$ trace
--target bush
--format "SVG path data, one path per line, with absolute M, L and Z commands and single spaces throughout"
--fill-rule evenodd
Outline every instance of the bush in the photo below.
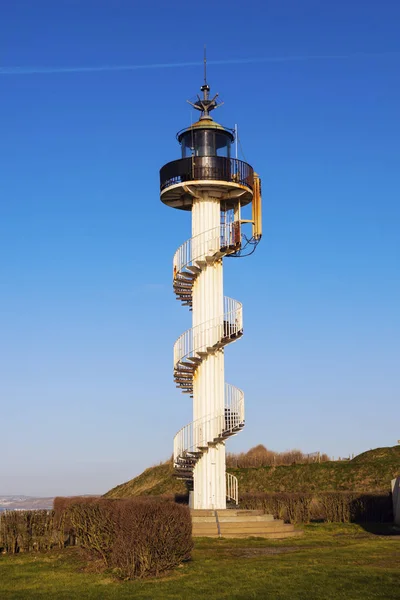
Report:
M 295 449 L 284 452 L 277 452 L 267 449 L 264 445 L 260 444 L 252 448 L 247 452 L 243 452 L 238 454 L 231 453 L 227 453 L 226 458 L 227 467 L 238 468 L 244 468 L 287 465 L 298 464 L 304 464 L 318 462 L 328 462 L 330 459 L 326 454 L 318 452 L 310 454 L 306 454 L 299 450 Z
M 56 546 L 63 547 L 72 541 L 82 547 L 90 558 L 100 559 L 105 567 L 112 568 L 117 575 L 123 578 L 140 578 L 148 576 L 156 576 L 179 565 L 184 560 L 189 559 L 193 545 L 191 536 L 192 528 L 190 512 L 187 507 L 174 502 L 172 498 L 162 497 L 157 499 L 147 498 L 137 498 L 117 500 L 89 497 L 76 497 L 74 498 L 57 498 L 54 503 L 55 511 L 11 511 L 3 513 L 0 518 L 0 545 L 6 552 L 13 553 L 34 550 L 46 550 Z
M 272 514 L 275 518 L 282 519 L 290 523 L 309 522 L 311 517 L 310 510 L 313 498 L 312 494 L 304 493 L 256 493 L 252 494 L 248 493 L 241 496 L 239 504 L 241 508 L 248 509 L 261 509 L 268 513 Z
M 243 494 L 240 499 L 240 507 L 247 509 L 261 509 L 277 518 L 279 518 L 291 523 L 308 522 L 312 520 L 321 520 L 331 522 L 388 522 L 393 520 L 391 494 L 379 492 L 366 494 L 354 492 L 339 491 L 337 492 L 323 492 L 315 494 L 307 493 L 265 493 Z
M 366 493 L 360 494 L 357 498 L 353 500 L 351 508 L 351 518 L 356 522 L 391 522 L 394 520 L 392 495 L 390 492 L 386 493 L 375 492 L 377 493 Z
M 193 546 L 192 537 L 192 526 L 190 512 L 187 507 L 170 502 L 160 503 L 156 501 L 140 500 L 122 502 L 119 505 L 116 535 L 111 558 L 112 565 L 116 567 L 120 576 L 126 578 L 139 578 L 152 575 L 156 576 L 179 565 L 184 560 L 188 560 Z
M 328 492 L 319 494 L 318 499 L 319 504 L 322 509 L 322 519 L 329 522 L 388 522 L 393 520 L 392 505 L 391 494 L 378 492 L 370 494 L 350 492 Z
M 99 499 L 94 502 L 78 502 L 65 509 L 78 543 L 92 559 L 101 559 L 105 567 L 112 568 L 119 577 L 131 579 L 157 575 L 178 565 L 184 560 L 189 559 L 192 548 L 191 525 L 191 517 L 188 508 L 175 503 L 168 498 L 155 499 L 149 498 L 115 499 Z
M 56 497 L 53 502 L 54 514 L 54 524 L 58 545 L 61 549 L 67 546 L 76 544 L 76 534 L 70 517 L 69 508 L 75 504 L 90 504 L 96 502 L 99 498 L 99 496 L 74 496 L 72 497 Z
M 45 510 L 33 510 L 29 511 L 7 511 L 1 514 L 0 519 L 0 546 L 6 552 L 11 553 L 26 552 L 34 550 L 38 551 L 51 549 L 56 543 L 56 538 L 54 528 L 54 512 Z

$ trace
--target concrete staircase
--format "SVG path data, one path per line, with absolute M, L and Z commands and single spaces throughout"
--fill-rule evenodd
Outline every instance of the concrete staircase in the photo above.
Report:
M 266 514 L 261 510 L 243 510 L 237 509 L 215 510 L 195 510 L 191 509 L 192 521 L 192 533 L 193 537 L 210 537 L 239 538 L 258 537 L 274 539 L 279 539 L 301 535 L 302 531 L 295 530 L 293 525 L 284 523 L 283 521 L 274 519 L 272 515 Z

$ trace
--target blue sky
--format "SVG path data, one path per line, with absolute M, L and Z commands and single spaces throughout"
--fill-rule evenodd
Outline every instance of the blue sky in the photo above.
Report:
M 207 44 L 210 84 L 226 103 L 215 116 L 227 127 L 237 123 L 245 157 L 263 177 L 264 238 L 252 258 L 225 261 L 225 291 L 244 303 L 245 337 L 226 351 L 226 379 L 246 391 L 246 429 L 228 443 L 228 450 L 241 451 L 259 443 L 278 451 L 298 447 L 307 453 L 319 450 L 336 457 L 397 443 L 399 431 L 400 247 L 399 235 L 400 43 L 398 37 L 400 6 L 395 0 L 322 2 L 314 0 L 238 1 L 221 2 L 204 9 L 194 3 L 114 0 L 2 0 L 0 27 L 1 50 L 0 89 L 0 373 L 1 429 L 0 494 L 56 494 L 101 493 L 171 455 L 173 434 L 192 418 L 189 397 L 179 394 L 172 380 L 172 344 L 190 324 L 190 316 L 172 294 L 171 266 L 174 250 L 190 236 L 190 215 L 166 207 L 159 201 L 158 170 L 163 164 L 180 156 L 174 133 L 189 124 L 192 117 L 187 101 L 201 86 L 203 44 Z M 199 63 L 192 66 L 75 72 L 37 73 L 41 69 L 150 65 L 162 63 Z

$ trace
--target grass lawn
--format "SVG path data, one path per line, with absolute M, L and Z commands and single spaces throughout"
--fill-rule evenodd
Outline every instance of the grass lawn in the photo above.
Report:
M 160 579 L 139 581 L 116 581 L 111 574 L 97 573 L 85 566 L 76 548 L 44 554 L 0 555 L 0 600 L 54 600 L 97 599 L 105 600 L 136 599 L 235 600 L 265 599 L 276 600 L 367 600 L 371 599 L 400 600 L 400 535 L 389 527 L 376 529 L 352 524 L 311 524 L 304 527 L 304 536 L 280 541 L 255 539 L 247 540 L 196 539 L 192 562 L 185 564 L 172 573 Z

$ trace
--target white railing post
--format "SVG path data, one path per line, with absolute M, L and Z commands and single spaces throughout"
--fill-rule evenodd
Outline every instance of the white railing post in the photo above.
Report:
M 234 231 L 235 225 L 239 222 L 231 222 L 209 230 L 191 238 L 179 247 L 175 253 L 173 260 L 174 277 L 177 273 L 181 273 L 189 266 L 193 266 L 194 262 L 203 260 L 208 256 L 212 256 L 218 252 L 223 248 L 232 252 L 236 243 Z
M 235 476 L 230 473 L 226 472 L 226 493 L 228 500 L 229 500 L 233 501 L 237 506 L 239 502 L 238 491 L 238 480 Z

